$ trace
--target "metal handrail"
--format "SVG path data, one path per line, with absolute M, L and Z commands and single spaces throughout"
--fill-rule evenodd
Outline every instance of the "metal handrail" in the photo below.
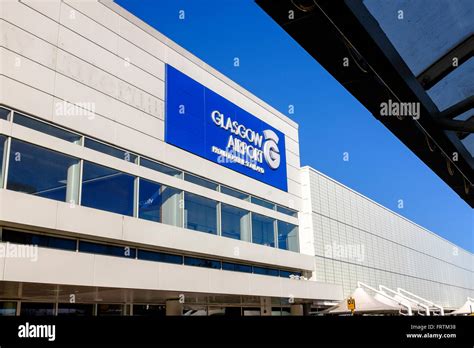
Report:
M 408 291 L 403 289 L 404 288 L 397 288 L 397 292 L 399 293 L 403 292 L 418 299 L 427 303 L 431 306 L 439 309 L 440 311 L 440 315 L 443 316 L 444 316 L 444 309 L 442 306 L 438 305 L 431 301 L 423 298 Z
M 382 291 L 386 290 L 394 294 L 399 296 L 404 299 L 410 302 L 415 304 L 417 307 L 418 314 L 422 315 L 424 315 L 420 313 L 420 311 L 419 307 L 421 307 L 425 310 L 425 314 L 428 316 L 430 316 L 430 311 L 428 306 L 424 304 L 414 300 L 398 292 L 383 285 L 379 285 L 380 291 Z
M 380 295 L 398 303 L 398 304 L 407 308 L 408 314 L 410 316 L 414 315 L 413 314 L 411 306 L 400 303 L 399 301 L 393 298 L 382 291 L 377 290 L 377 289 L 370 286 L 362 282 L 358 281 L 357 284 L 358 287 L 365 287 L 371 290 Z

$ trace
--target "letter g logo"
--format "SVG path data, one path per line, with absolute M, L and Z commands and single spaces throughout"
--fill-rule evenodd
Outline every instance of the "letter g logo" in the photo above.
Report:
M 262 133 L 264 134 L 265 141 L 263 149 L 264 158 L 269 167 L 273 169 L 277 169 L 280 164 L 280 155 L 278 145 L 279 139 L 275 132 L 271 130 L 266 130 Z

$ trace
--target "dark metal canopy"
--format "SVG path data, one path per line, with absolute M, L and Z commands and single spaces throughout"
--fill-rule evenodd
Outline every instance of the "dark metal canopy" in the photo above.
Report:
M 256 0 L 257 4 L 266 12 L 381 122 L 470 205 L 474 207 L 474 0 L 419 0 L 415 1 L 399 0 L 389 1 L 375 0 Z M 400 170 L 405 170 L 400 162 Z M 391 112 L 387 114 L 387 106 Z

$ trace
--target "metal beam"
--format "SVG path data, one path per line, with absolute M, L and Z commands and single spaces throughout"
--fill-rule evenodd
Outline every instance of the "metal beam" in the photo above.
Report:
M 474 133 L 474 120 L 468 120 L 464 121 L 460 120 L 453 120 L 446 118 L 441 118 L 443 119 L 438 119 L 438 123 L 443 129 L 448 130 L 452 130 L 464 133 Z
M 422 85 L 425 90 L 428 90 L 451 72 L 457 68 L 471 57 L 473 56 L 474 50 L 474 35 L 471 35 L 453 48 L 450 51 L 433 63 L 417 77 L 418 82 Z
M 332 0 L 314 0 L 316 8 L 310 12 L 297 11 L 291 1 L 254 0 L 291 36 L 382 123 L 474 208 L 474 190 L 466 190 L 466 184 L 474 183 L 474 159 L 460 140 L 459 135 L 466 132 L 446 130 L 437 122 L 441 113 L 436 105 L 418 81 L 361 0 L 336 1 Z M 422 116 L 419 120 L 379 117 L 381 103 L 391 99 L 401 102 L 414 101 L 420 102 L 420 112 Z M 452 175 L 446 171 L 446 160 L 455 152 L 459 153 L 459 160 L 450 166 L 457 169 L 456 174 Z M 294 9 L 295 18 L 289 21 L 287 13 Z M 343 59 L 349 60 L 349 66 L 342 65 Z M 427 137 L 432 147 L 426 146 Z M 320 36 L 314 33 L 325 33 Z
M 474 108 L 474 96 L 471 96 L 467 98 L 448 108 L 444 110 L 440 113 L 438 117 L 443 118 L 447 118 L 452 119 L 461 114 L 469 110 L 470 109 Z

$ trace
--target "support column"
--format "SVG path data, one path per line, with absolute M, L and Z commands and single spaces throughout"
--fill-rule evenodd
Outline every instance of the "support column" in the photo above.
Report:
M 77 163 L 70 165 L 67 172 L 66 195 L 66 202 L 71 203 L 69 204 L 75 205 L 79 204 L 79 198 L 80 176 L 80 162 L 78 161 Z
M 311 303 L 306 303 L 304 304 L 303 305 L 303 315 L 305 316 L 309 316 L 311 311 Z
M 291 304 L 290 311 L 292 316 L 303 316 L 304 312 L 303 311 L 303 305 L 301 304 L 293 304 L 292 306 Z
M 272 314 L 272 309 L 271 298 L 269 297 L 261 297 L 260 300 L 260 302 L 261 316 L 271 316 Z
M 183 304 L 178 301 L 180 300 L 166 300 L 166 316 L 181 316 L 183 312 Z

